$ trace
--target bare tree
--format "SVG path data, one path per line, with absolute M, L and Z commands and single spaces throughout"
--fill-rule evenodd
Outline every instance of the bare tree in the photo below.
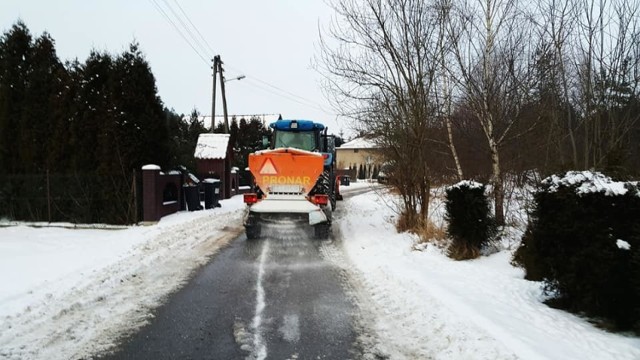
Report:
M 552 97 L 558 98 L 558 104 L 549 104 L 548 109 L 556 126 L 549 127 L 549 136 L 558 149 L 558 157 L 565 158 L 564 149 L 568 143 L 571 169 L 605 168 L 613 163 L 620 154 L 628 152 L 631 131 L 638 122 L 637 112 L 631 105 L 638 96 L 638 71 L 640 63 L 640 3 L 624 0 L 573 0 L 569 1 L 547 0 L 539 4 L 537 19 L 538 23 L 539 51 L 546 59 L 545 70 Z
M 479 122 L 489 147 L 492 169 L 491 181 L 494 193 L 496 222 L 500 225 L 504 225 L 504 192 L 501 161 L 500 155 L 502 146 L 511 134 L 512 127 L 519 118 L 520 111 L 530 93 L 533 77 L 532 67 L 529 62 L 531 50 L 531 27 L 526 25 L 530 18 L 515 0 L 480 0 L 469 2 L 459 2 L 455 8 L 449 27 L 456 59 L 454 71 L 458 93 Z
M 637 111 L 630 112 L 628 106 L 630 101 L 638 96 L 640 59 L 638 55 L 640 47 L 640 6 L 637 2 L 622 0 L 584 0 L 581 4 L 578 20 L 580 25 L 577 34 L 579 43 L 577 51 L 576 66 L 579 70 L 580 97 L 578 103 L 583 119 L 583 168 L 602 168 L 612 159 L 629 138 L 629 133 L 638 121 Z
M 453 5 L 452 0 L 441 0 L 435 3 L 435 8 L 438 13 L 438 45 L 440 66 L 439 73 L 437 80 L 437 85 L 440 90 L 435 92 L 435 101 L 447 133 L 446 144 L 449 149 L 454 162 L 457 176 L 459 181 L 464 180 L 464 173 L 458 152 L 454 142 L 452 125 L 453 107 L 453 95 L 452 76 L 455 76 L 449 71 L 448 62 L 456 60 L 452 55 L 450 39 L 458 39 L 457 33 L 454 35 L 448 27 L 450 19 L 450 15 Z M 454 36 L 447 36 L 448 31 Z
M 419 0 L 341 0 L 332 4 L 337 16 L 327 34 L 322 37 L 321 56 L 322 71 L 326 76 L 326 89 L 341 113 L 356 119 L 358 126 L 372 136 L 384 150 L 385 156 L 394 166 L 392 184 L 397 188 L 403 199 L 403 214 L 409 227 L 415 224 L 426 223 L 431 183 L 434 175 L 430 167 L 434 154 L 433 147 L 438 141 L 433 138 L 431 131 L 437 121 L 437 106 L 433 100 L 440 53 L 438 37 L 442 35 L 439 29 L 439 16 L 432 2 Z
M 575 70 L 572 65 L 574 47 L 573 38 L 577 24 L 577 13 L 578 7 L 575 1 L 545 0 L 538 3 L 537 24 L 537 64 L 540 111 L 545 113 L 549 119 L 547 138 L 545 152 L 545 168 L 549 168 L 549 163 L 553 161 L 562 164 L 570 163 L 573 169 L 578 168 L 579 158 L 577 139 L 575 134 L 578 124 L 575 114 L 572 97 L 575 92 Z M 565 150 L 568 141 L 569 153 L 566 157 Z

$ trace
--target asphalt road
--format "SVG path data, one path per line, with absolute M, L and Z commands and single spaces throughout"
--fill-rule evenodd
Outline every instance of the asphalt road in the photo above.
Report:
M 345 292 L 340 271 L 323 258 L 320 249 L 322 243 L 292 224 L 283 224 L 263 233 L 264 239 L 248 242 L 243 234 L 205 265 L 181 290 L 170 297 L 164 305 L 156 311 L 154 320 L 139 332 L 124 341 L 117 351 L 105 359 L 358 359 L 362 353 L 357 343 L 356 317 L 358 311 Z

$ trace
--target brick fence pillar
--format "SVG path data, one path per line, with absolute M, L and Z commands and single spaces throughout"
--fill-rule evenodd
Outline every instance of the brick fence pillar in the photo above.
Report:
M 143 222 L 154 222 L 159 220 L 158 197 L 157 185 L 158 181 L 157 181 L 160 174 L 160 167 L 156 165 L 146 165 L 142 167 L 143 195 Z

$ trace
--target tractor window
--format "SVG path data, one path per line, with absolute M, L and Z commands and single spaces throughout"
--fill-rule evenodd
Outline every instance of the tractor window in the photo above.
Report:
M 290 147 L 310 151 L 312 151 L 318 147 L 316 147 L 315 134 L 313 131 L 302 131 L 298 132 L 284 131 L 276 131 L 275 138 L 275 148 L 284 147 Z

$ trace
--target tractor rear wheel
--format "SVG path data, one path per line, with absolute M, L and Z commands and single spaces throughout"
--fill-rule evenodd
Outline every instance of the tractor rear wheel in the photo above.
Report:
M 318 224 L 314 226 L 314 235 L 315 239 L 325 240 L 329 238 L 330 228 L 330 223 L 325 222 L 325 223 Z
M 250 240 L 254 240 L 259 238 L 261 234 L 261 227 L 258 225 L 252 225 L 254 226 L 249 226 L 245 227 L 247 239 Z
M 335 185 L 335 178 L 332 171 L 328 169 L 325 169 L 318 180 L 315 189 L 315 193 L 324 194 L 328 196 L 332 211 L 336 209 L 336 194 L 334 189 Z

